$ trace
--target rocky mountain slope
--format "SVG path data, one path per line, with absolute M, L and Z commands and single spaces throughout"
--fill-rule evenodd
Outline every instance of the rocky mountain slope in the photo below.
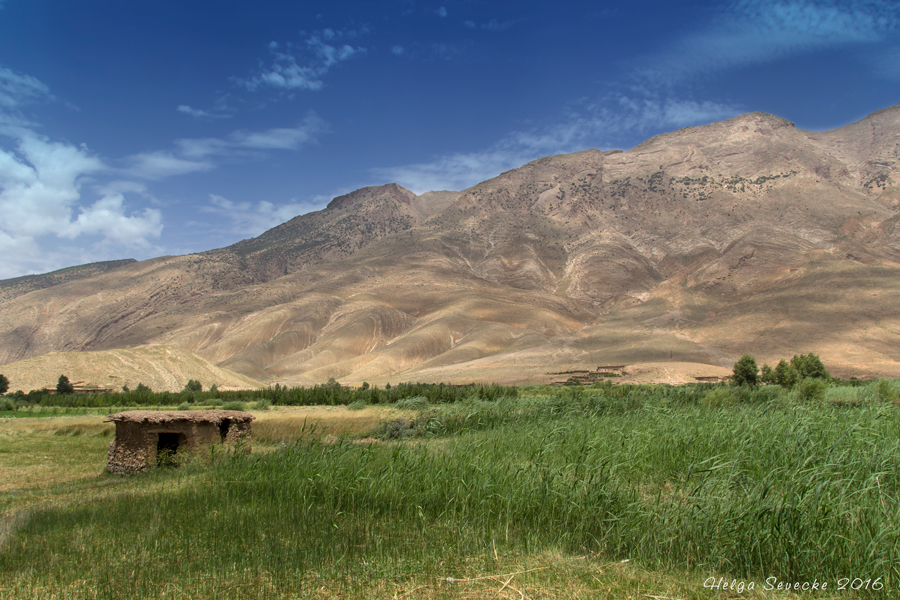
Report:
M 89 277 L 135 262 L 135 259 L 122 259 L 124 260 L 105 261 L 70 267 L 44 274 L 23 276 L 4 280 L 0 280 L 0 301 L 11 299 L 37 289 L 42 289 L 77 279 Z
M 417 196 L 395 184 L 359 190 L 333 200 L 326 209 L 298 217 L 251 240 L 205 253 L 145 261 L 0 301 L 0 364 L 54 351 L 109 349 L 159 342 L 187 349 L 218 365 L 259 380 L 308 384 L 334 377 L 342 381 L 455 380 L 539 381 L 549 372 L 632 362 L 663 361 L 728 366 L 745 351 L 770 362 L 800 352 L 816 352 L 838 374 L 900 374 L 900 242 L 897 162 L 900 158 L 900 105 L 831 132 L 805 132 L 782 119 L 759 113 L 657 136 L 626 152 L 592 150 L 540 159 L 459 193 L 440 192 Z

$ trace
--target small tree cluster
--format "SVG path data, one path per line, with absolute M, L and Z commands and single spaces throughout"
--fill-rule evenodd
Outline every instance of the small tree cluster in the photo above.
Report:
M 760 380 L 766 383 L 774 383 L 789 388 L 805 379 L 815 379 L 828 381 L 832 378 L 818 355 L 810 353 L 806 355 L 795 355 L 789 362 L 782 358 L 773 370 L 769 365 L 763 365 L 763 374 Z
M 9 387 L 9 381 L 7 377 L 0 373 L 0 394 L 4 394 L 8 391 Z
M 197 380 L 190 379 L 184 386 L 184 391 L 191 392 L 202 392 L 202 384 Z
M 788 362 L 785 358 L 781 360 L 774 369 L 765 363 L 760 370 L 753 356 L 748 354 L 744 355 L 735 363 L 731 380 L 734 385 L 755 385 L 759 383 L 768 384 L 773 383 L 789 388 L 806 379 L 812 379 L 828 381 L 831 379 L 830 374 L 816 354 L 796 355 Z

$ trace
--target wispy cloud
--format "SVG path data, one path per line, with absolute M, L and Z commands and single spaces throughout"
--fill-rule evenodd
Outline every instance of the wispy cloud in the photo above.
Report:
M 877 0 L 742 0 L 728 6 L 704 27 L 681 37 L 662 53 L 644 58 L 638 66 L 638 72 L 647 81 L 676 82 L 697 74 L 767 62 L 783 57 L 826 48 L 876 43 L 882 41 L 900 25 L 900 4 Z
M 124 171 L 131 175 L 147 179 L 157 179 L 213 170 L 217 165 L 215 159 L 219 157 L 238 157 L 247 154 L 278 150 L 295 150 L 316 140 L 316 136 L 328 130 L 327 124 L 311 111 L 298 127 L 288 128 L 273 128 L 259 131 L 237 130 L 222 138 L 189 138 L 179 139 L 174 142 L 175 150 L 163 150 L 136 154 L 124 159 Z
M 188 105 L 179 105 L 176 110 L 182 113 L 196 118 L 205 119 L 228 119 L 233 117 L 233 115 L 228 113 L 209 111 L 194 108 Z
M 428 162 L 372 170 L 378 180 L 395 182 L 417 193 L 433 190 L 461 190 L 543 156 L 575 151 L 593 147 L 608 148 L 616 146 L 620 141 L 664 129 L 671 129 L 707 123 L 735 116 L 741 112 L 738 108 L 716 102 L 646 97 L 638 98 L 616 95 L 591 103 L 585 102 L 570 108 L 567 115 L 557 123 L 541 129 L 513 132 L 489 147 L 478 151 L 440 155 Z
M 176 156 L 170 151 L 156 151 L 136 154 L 124 159 L 125 166 L 124 170 L 131 175 L 148 179 L 159 179 L 188 174 L 194 172 L 212 171 L 216 166 L 212 161 L 192 160 Z
M 357 32 L 339 31 L 325 29 L 311 34 L 301 46 L 271 42 L 268 48 L 274 59 L 269 65 L 261 68 L 260 72 L 248 78 L 236 78 L 235 82 L 251 91 L 266 87 L 281 89 L 320 90 L 324 86 L 323 77 L 337 64 L 365 53 L 366 49 L 339 42 L 340 39 L 357 37 Z
M 36 78 L 30 75 L 17 73 L 5 67 L 0 67 L 0 109 L 14 109 L 28 103 L 44 99 L 53 99 L 46 85 Z
M 441 6 L 434 11 L 439 17 L 443 18 L 447 17 L 448 13 L 448 12 L 446 8 L 447 7 Z
M 318 204 L 303 202 L 292 201 L 286 204 L 276 205 L 267 201 L 261 201 L 255 204 L 248 202 L 234 202 L 222 196 L 214 194 L 209 194 L 209 204 L 201 209 L 205 212 L 215 214 L 231 222 L 234 232 L 243 235 L 254 236 L 285 222 L 299 215 L 321 208 Z
M 403 46 L 398 45 L 394 45 L 391 49 L 391 52 L 395 55 L 401 55 L 405 53 L 405 50 Z
M 471 20 L 464 21 L 465 26 L 471 29 L 480 29 L 494 32 L 506 30 L 515 25 L 519 20 L 500 21 L 496 19 L 489 19 L 491 20 L 479 24 Z

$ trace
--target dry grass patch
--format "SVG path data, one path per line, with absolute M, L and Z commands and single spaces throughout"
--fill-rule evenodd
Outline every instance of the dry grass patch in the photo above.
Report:
M 114 431 L 111 424 L 103 423 L 103 415 L 70 417 L 7 419 L 0 423 L 0 493 L 25 493 L 36 488 L 52 487 L 96 476 L 103 472 L 106 462 L 106 451 Z
M 406 412 L 387 407 L 369 407 L 358 410 L 349 410 L 344 406 L 311 406 L 309 407 L 275 407 L 269 411 L 253 413 L 256 418 L 252 426 L 253 441 L 268 444 L 276 444 L 299 439 L 306 436 L 327 437 L 355 437 L 362 436 L 374 429 L 383 420 L 403 416 Z

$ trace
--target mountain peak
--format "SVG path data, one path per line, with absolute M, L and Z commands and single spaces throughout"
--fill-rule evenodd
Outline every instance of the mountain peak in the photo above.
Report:
M 395 183 L 389 183 L 385 185 L 364 187 L 344 195 L 336 197 L 327 205 L 326 210 L 332 210 L 340 208 L 345 208 L 364 200 L 376 197 L 389 197 L 397 201 L 408 205 L 416 198 L 416 194 Z

